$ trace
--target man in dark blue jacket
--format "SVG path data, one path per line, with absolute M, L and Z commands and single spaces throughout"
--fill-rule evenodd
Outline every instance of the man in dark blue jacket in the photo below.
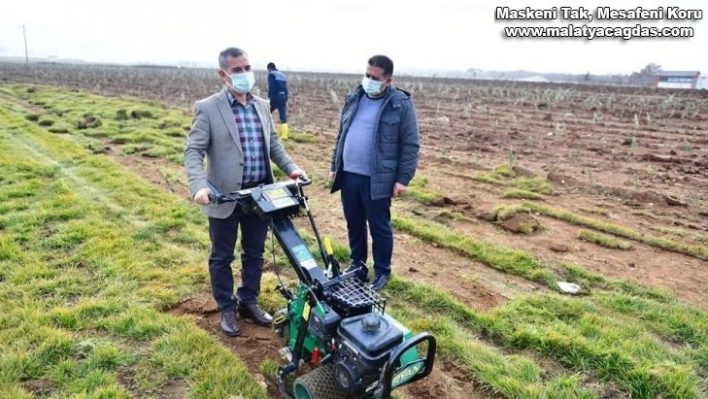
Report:
M 405 192 L 417 169 L 419 157 L 419 134 L 416 110 L 409 93 L 392 85 L 393 61 L 384 55 L 377 55 L 369 59 L 362 83 L 346 96 L 331 164 L 332 193 L 340 190 L 344 214 L 347 224 L 352 266 L 367 262 L 367 233 L 371 234 L 375 276 L 371 287 L 377 291 L 383 288 L 391 277 L 391 261 L 393 249 L 393 232 L 390 220 L 391 199 Z M 365 281 L 369 276 L 362 276 Z
M 269 72 L 268 77 L 268 95 L 270 102 L 271 113 L 276 109 L 278 110 L 280 123 L 281 123 L 280 132 L 280 139 L 285 141 L 288 137 L 287 106 L 288 96 L 288 90 L 287 79 L 283 73 L 278 70 L 273 62 L 269 62 L 267 66 Z

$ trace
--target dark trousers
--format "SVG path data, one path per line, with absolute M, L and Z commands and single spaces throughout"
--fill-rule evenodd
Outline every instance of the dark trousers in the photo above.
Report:
M 241 285 L 237 288 L 238 302 L 242 305 L 256 304 L 260 289 L 260 285 L 264 261 L 264 252 L 268 226 L 254 213 L 243 215 L 239 210 L 237 206 L 234 212 L 226 219 L 209 218 L 209 230 L 212 247 L 209 262 L 209 270 L 213 295 L 219 309 L 223 311 L 233 311 L 237 304 L 234 294 L 234 279 L 231 265 L 235 258 L 234 254 L 239 225 L 241 229 Z
M 390 276 L 391 272 L 391 262 L 393 247 L 393 234 L 390 218 L 391 198 L 375 200 L 371 200 L 371 182 L 370 177 L 346 172 L 342 172 L 342 180 L 341 198 L 345 219 L 347 224 L 352 263 L 366 262 L 368 255 L 368 233 L 371 233 L 375 276 L 385 275 Z
M 271 101 L 270 106 L 270 110 L 271 114 L 276 108 L 278 110 L 279 118 L 281 124 L 285 124 L 288 123 L 287 120 L 287 104 L 283 102 L 284 103 L 280 103 Z

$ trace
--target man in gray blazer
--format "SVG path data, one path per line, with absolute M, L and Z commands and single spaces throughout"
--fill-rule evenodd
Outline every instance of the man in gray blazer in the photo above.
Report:
M 258 300 L 264 260 L 263 256 L 268 227 L 254 214 L 243 214 L 233 202 L 218 204 L 211 203 L 209 196 L 212 192 L 207 186 L 207 180 L 223 193 L 274 182 L 270 160 L 293 179 L 307 176 L 293 161 L 280 141 L 266 100 L 251 93 L 255 80 L 247 54 L 241 49 L 231 47 L 220 52 L 218 75 L 226 87 L 218 93 L 195 102 L 192 127 L 189 133 L 185 149 L 185 165 L 192 199 L 202 206 L 202 212 L 208 216 L 211 245 L 211 252 L 208 263 L 213 295 L 221 314 L 221 329 L 229 336 L 241 335 L 236 313 L 253 320 L 258 325 L 271 326 L 272 317 L 258 306 Z M 241 227 L 241 281 L 235 298 L 232 265 L 239 226 Z M 205 156 L 207 161 L 206 172 L 203 164 Z

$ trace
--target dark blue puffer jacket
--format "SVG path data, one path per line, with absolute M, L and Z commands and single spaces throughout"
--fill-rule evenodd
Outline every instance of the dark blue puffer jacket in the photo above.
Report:
M 371 179 L 371 188 L 372 200 L 388 198 L 392 196 L 393 188 L 396 182 L 408 186 L 416 172 L 418 164 L 420 147 L 418 122 L 415 107 L 411 99 L 410 93 L 391 85 L 385 92 L 382 107 L 375 124 L 375 128 L 371 170 L 373 171 Z M 341 175 L 344 143 L 347 136 L 348 129 L 356 112 L 359 100 L 365 93 L 360 85 L 345 97 L 345 103 L 342 110 L 339 130 L 331 162 L 331 171 L 337 172 L 331 190 L 332 194 L 341 189 Z

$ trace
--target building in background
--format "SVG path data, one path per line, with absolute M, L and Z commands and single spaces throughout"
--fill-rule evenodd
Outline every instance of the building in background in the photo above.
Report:
M 696 84 L 696 89 L 699 89 L 708 90 L 708 76 L 699 76 L 698 80 Z
M 661 88 L 684 89 L 696 89 L 699 79 L 700 71 L 659 71 L 654 77 L 655 87 Z

